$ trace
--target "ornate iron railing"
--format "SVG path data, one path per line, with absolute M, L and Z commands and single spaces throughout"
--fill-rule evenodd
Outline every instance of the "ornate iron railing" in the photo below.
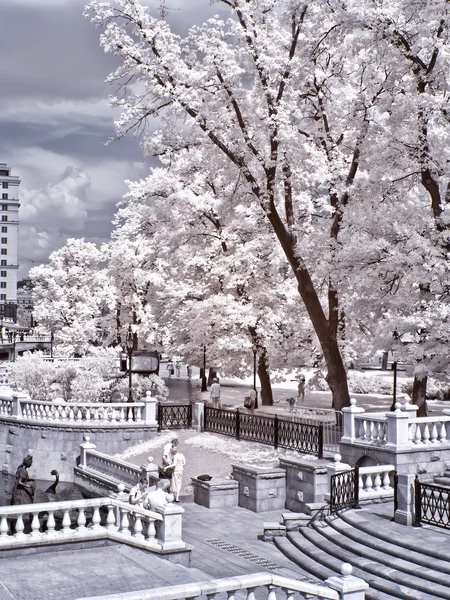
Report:
M 177 405 L 171 404 L 160 404 L 158 406 L 158 421 L 159 429 L 177 429 L 190 428 L 192 425 L 192 405 L 190 404 Z
M 248 413 L 241 413 L 238 409 L 234 411 L 205 406 L 204 419 L 204 431 L 231 436 L 239 439 L 252 441 L 293 450 L 303 453 L 316 455 L 321 459 L 323 455 L 323 425 L 281 419 L 277 415 L 273 416 L 252 415 Z
M 357 507 L 359 502 L 359 471 L 358 467 L 353 468 L 353 469 L 332 475 L 330 483 L 330 514 L 335 514 L 340 510 Z
M 424 523 L 433 525 L 444 528 L 450 528 L 450 489 L 448 488 L 433 484 L 423 483 L 416 477 L 415 484 L 415 512 L 416 524 Z

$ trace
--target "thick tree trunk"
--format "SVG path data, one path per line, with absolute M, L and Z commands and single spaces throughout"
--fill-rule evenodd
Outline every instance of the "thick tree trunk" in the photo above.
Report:
M 415 375 L 414 380 L 413 387 L 412 402 L 419 407 L 417 413 L 417 417 L 426 417 L 427 415 L 426 391 L 427 387 L 427 375 L 420 379 Z
M 260 405 L 269 406 L 273 405 L 273 396 L 269 372 L 267 367 L 266 358 L 266 353 L 264 349 L 259 357 L 257 369 L 257 373 L 260 381 Z
M 215 367 L 210 367 L 209 370 L 207 382 L 208 387 L 209 386 L 211 386 L 213 382 L 213 379 L 217 377 L 217 371 Z
M 381 370 L 385 371 L 388 370 L 388 352 L 386 351 L 384 351 L 382 357 L 382 359 Z

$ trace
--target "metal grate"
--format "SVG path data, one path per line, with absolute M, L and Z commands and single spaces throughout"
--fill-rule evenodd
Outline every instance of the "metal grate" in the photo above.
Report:
M 321 459 L 323 455 L 323 425 L 281 419 L 276 415 L 272 417 L 242 413 L 238 409 L 234 411 L 214 408 L 206 406 L 204 413 L 204 431 L 232 436 L 240 439 L 262 443 L 278 447 L 295 450 L 303 453 L 316 455 Z
M 158 409 L 158 419 L 159 429 L 177 429 L 190 428 L 192 425 L 192 405 L 169 405 L 159 404 Z
M 416 524 L 424 523 L 446 528 L 450 528 L 450 488 L 440 486 L 432 484 L 421 483 L 416 476 L 415 485 L 416 517 Z
M 266 559 L 262 557 L 256 555 L 250 552 L 232 544 L 222 541 L 218 539 L 208 539 L 205 541 L 212 545 L 220 548 L 240 557 L 250 561 L 266 569 L 271 570 L 281 569 L 282 567 L 272 561 Z
M 359 471 L 357 467 L 348 471 L 336 474 L 331 476 L 330 487 L 330 514 L 334 514 L 340 510 L 357 507 L 359 500 Z

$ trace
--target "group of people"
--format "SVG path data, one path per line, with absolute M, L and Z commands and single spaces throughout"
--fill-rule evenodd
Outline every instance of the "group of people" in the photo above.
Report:
M 168 374 L 168 378 L 171 379 L 176 373 L 176 378 L 179 379 L 181 378 L 181 370 L 182 366 L 179 361 L 171 361 L 167 363 L 166 369 Z M 189 380 L 192 378 L 192 367 L 188 364 L 186 367 L 187 376 Z
M 178 439 L 174 438 L 164 446 L 162 458 L 162 467 L 160 471 L 161 478 L 154 487 L 148 488 L 148 479 L 144 477 L 130 490 L 129 497 L 130 504 L 141 506 L 143 508 L 151 510 L 158 506 L 167 504 L 166 495 L 167 494 L 164 490 L 165 485 L 163 479 L 170 479 L 170 491 L 174 496 L 174 502 L 180 502 L 183 472 L 186 461 L 185 456 L 179 450 L 178 443 Z

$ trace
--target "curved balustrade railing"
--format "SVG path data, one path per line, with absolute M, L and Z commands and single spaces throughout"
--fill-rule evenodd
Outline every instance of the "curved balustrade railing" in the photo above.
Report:
M 372 466 L 362 467 L 358 468 L 359 482 L 359 498 L 360 500 L 384 497 L 393 497 L 394 493 L 394 488 L 391 481 L 395 471 L 395 467 L 392 465 L 376 465 Z
M 387 443 L 387 418 L 383 415 L 366 415 L 355 418 L 357 439 L 366 442 L 376 442 L 382 444 Z
M 450 440 L 450 416 L 439 416 L 435 417 L 413 418 L 408 424 L 408 438 L 411 443 L 416 445 L 423 444 L 431 444 L 448 443 Z
M 88 450 L 86 453 L 85 466 L 90 469 L 113 477 L 123 482 L 133 485 L 137 482 L 142 475 L 142 469 L 135 465 L 96 451 L 97 450 Z
M 191 600 L 207 598 L 211 600 L 218 600 L 226 597 L 229 600 L 253 600 L 257 599 L 272 600 L 296 600 L 307 598 L 334 600 L 350 600 L 356 598 L 363 600 L 368 586 L 364 581 L 351 575 L 352 567 L 345 563 L 341 569 L 343 577 L 332 577 L 327 580 L 326 585 L 296 580 L 266 572 L 198 582 L 126 593 L 120 592 L 120 598 L 124 600 Z M 95 600 L 116 600 L 119 596 L 115 594 L 95 597 Z M 94 598 L 85 598 L 84 600 L 94 600 Z

